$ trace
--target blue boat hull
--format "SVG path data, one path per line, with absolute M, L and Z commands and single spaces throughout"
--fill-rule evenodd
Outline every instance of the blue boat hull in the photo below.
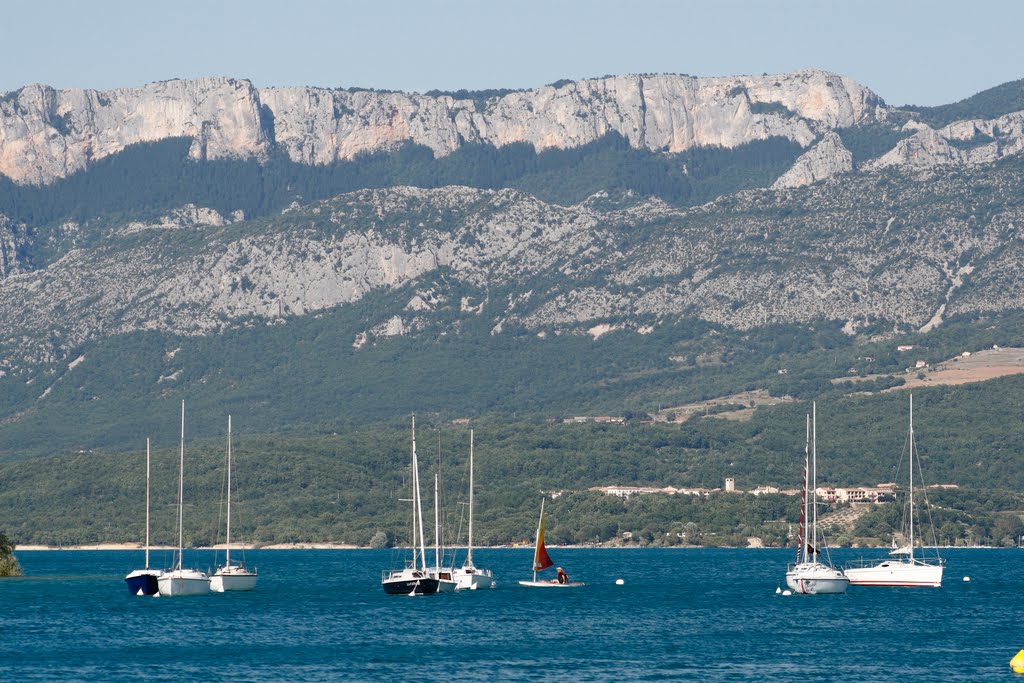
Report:
M 130 594 L 135 595 L 155 595 L 159 592 L 157 574 L 140 574 L 125 578 Z

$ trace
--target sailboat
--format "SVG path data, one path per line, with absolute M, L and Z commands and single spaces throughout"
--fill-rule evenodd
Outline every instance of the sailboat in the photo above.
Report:
M 143 569 L 137 569 L 129 573 L 125 578 L 129 592 L 133 595 L 155 595 L 159 592 L 158 581 L 161 571 L 150 568 L 150 441 L 147 437 L 146 446 L 146 528 L 145 551 L 145 565 Z
M 813 418 L 807 415 L 807 438 L 805 444 L 804 475 L 803 480 L 798 541 L 797 562 L 789 566 L 786 573 L 786 585 L 797 594 L 834 594 L 845 593 L 850 581 L 842 571 L 820 561 L 820 554 L 817 530 L 816 469 L 816 404 L 812 404 Z M 808 467 L 810 463 L 810 487 L 808 477 Z
M 913 418 L 913 395 L 910 395 L 909 426 L 907 441 L 907 450 L 909 457 L 909 482 L 906 515 L 904 521 L 907 528 L 906 554 L 899 558 L 894 552 L 891 559 L 876 560 L 868 559 L 848 563 L 845 572 L 852 585 L 872 586 L 921 587 L 941 587 L 944 562 L 936 553 L 932 558 L 914 554 L 917 550 L 915 539 L 914 514 L 914 467 L 918 457 L 914 435 Z M 920 473 L 920 465 L 918 461 L 917 467 Z
M 228 418 L 227 445 L 227 476 L 225 564 L 217 569 L 210 578 L 210 590 L 215 592 L 238 591 L 248 591 L 254 588 L 258 579 L 258 574 L 255 568 L 251 570 L 245 566 L 244 561 L 232 565 L 231 556 L 231 472 L 232 438 L 231 417 L 229 414 Z
M 415 415 L 412 419 L 412 503 L 413 519 L 411 545 L 413 553 L 412 558 L 402 569 L 382 571 L 382 586 L 386 594 L 418 596 L 437 593 L 441 583 L 436 572 L 429 571 L 426 564 L 426 552 L 423 528 L 423 520 L 418 473 L 418 465 L 415 434 Z
M 181 411 L 181 429 L 177 526 L 178 530 L 178 546 L 175 564 L 173 569 L 163 572 L 158 578 L 159 595 L 164 596 L 178 596 L 208 594 L 210 590 L 210 580 L 207 574 L 198 570 L 184 568 L 182 559 L 183 553 L 183 476 L 184 454 L 184 427 L 185 405 L 182 400 Z
M 496 586 L 492 570 L 477 568 L 473 562 L 473 526 L 474 464 L 473 454 L 474 432 L 470 430 L 470 460 L 468 540 L 466 559 L 462 566 L 453 570 L 453 576 L 458 585 L 459 590 L 476 590 L 480 588 L 492 588 Z
M 562 570 L 558 567 L 558 578 L 550 580 L 537 580 L 537 573 L 554 565 L 546 549 L 544 542 L 545 521 L 544 510 L 544 499 L 542 499 L 541 512 L 536 537 L 533 565 L 533 580 L 521 580 L 517 583 L 523 586 L 532 587 L 562 588 L 577 587 L 585 585 L 581 582 L 571 582 Z

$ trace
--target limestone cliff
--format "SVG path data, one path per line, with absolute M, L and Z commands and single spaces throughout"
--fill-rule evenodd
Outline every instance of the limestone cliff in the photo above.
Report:
M 873 118 L 884 104 L 874 93 L 849 78 L 824 71 L 809 70 L 789 74 L 704 78 L 666 74 L 604 77 L 510 93 L 481 102 L 444 96 L 302 87 L 256 89 L 249 81 L 224 78 L 169 81 L 105 92 L 31 85 L 0 97 L 0 173 L 20 183 L 47 183 L 74 172 L 133 143 L 183 136 L 194 139 L 190 154 L 195 158 L 262 157 L 276 144 L 294 161 L 316 165 L 350 158 L 362 152 L 391 149 L 407 141 L 427 146 L 441 157 L 470 141 L 500 146 L 523 141 L 539 150 L 580 146 L 615 131 L 636 147 L 672 153 L 707 144 L 728 147 L 779 135 L 807 146 L 822 132 Z
M 798 158 L 791 169 L 784 174 L 772 185 L 772 189 L 792 188 L 807 185 L 840 173 L 850 172 L 853 168 L 853 158 L 836 133 L 829 131 L 820 142 Z
M 269 141 L 260 119 L 260 104 L 257 90 L 247 81 L 223 78 L 205 78 L 191 81 L 176 80 L 154 83 L 138 88 L 127 88 L 103 92 L 79 89 L 58 90 L 42 85 L 29 85 L 0 99 L 0 173 L 20 183 L 45 183 L 86 168 L 91 162 L 121 151 L 128 145 L 174 137 L 192 137 L 191 157 L 200 159 L 234 156 L 261 156 L 267 152 Z
M 1024 112 L 1015 112 L 990 120 L 968 120 L 956 122 L 937 130 L 922 124 L 913 124 L 918 131 L 910 137 L 899 142 L 892 150 L 881 157 L 865 165 L 866 171 L 895 166 L 923 169 L 947 165 L 974 165 L 994 162 L 1001 158 L 1021 153 L 1024 149 Z

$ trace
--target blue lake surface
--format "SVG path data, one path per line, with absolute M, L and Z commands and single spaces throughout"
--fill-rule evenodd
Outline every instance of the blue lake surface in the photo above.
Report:
M 982 681 L 1015 680 L 1007 662 L 1024 644 L 1024 620 L 1021 616 L 1024 549 L 946 551 L 947 566 L 942 589 L 851 588 L 845 596 L 782 596 L 775 593 L 793 556 L 792 550 L 666 549 L 549 549 L 554 560 L 587 586 L 567 591 L 518 587 L 516 580 L 530 577 L 531 549 L 478 549 L 475 564 L 495 570 L 497 589 L 413 598 L 383 594 L 379 573 L 401 559 L 391 550 L 248 550 L 247 562 L 260 570 L 256 591 L 183 598 L 133 597 L 127 591 L 122 576 L 142 563 L 142 551 L 45 551 L 17 553 L 26 578 L 0 580 L 0 681 L 492 681 Z M 186 563 L 204 568 L 213 563 L 212 551 L 186 552 Z M 839 562 L 861 556 L 860 551 L 832 551 Z M 162 550 L 154 555 L 157 566 L 171 562 Z

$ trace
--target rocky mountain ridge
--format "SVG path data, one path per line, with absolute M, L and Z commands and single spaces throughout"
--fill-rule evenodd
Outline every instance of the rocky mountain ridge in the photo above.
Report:
M 1015 191 L 1024 179 L 1020 166 L 984 166 L 965 177 L 962 171 L 930 172 L 925 176 L 854 175 L 798 189 L 749 191 L 691 209 L 677 209 L 654 199 L 607 209 L 608 197 L 562 208 L 513 190 L 490 191 L 467 188 L 367 190 L 308 205 L 296 205 L 268 218 L 243 222 L 192 206 L 155 224 L 125 224 L 93 248 L 75 248 L 44 269 L 11 275 L 0 283 L 1 350 L 8 366 L 61 361 L 88 340 L 152 328 L 180 335 L 205 335 L 238 325 L 285 324 L 291 316 L 313 314 L 358 301 L 375 292 L 408 290 L 404 307 L 378 310 L 350 339 L 355 348 L 393 334 L 459 334 L 460 321 L 485 316 L 493 335 L 515 328 L 534 334 L 600 334 L 620 327 L 640 332 L 692 318 L 742 330 L 770 323 L 837 322 L 851 335 L 934 328 L 947 316 L 1024 308 L 1018 276 L 1024 263 L 1024 202 Z
M 352 158 L 361 153 L 392 149 L 407 142 L 425 145 L 441 157 L 470 142 L 499 146 L 520 142 L 532 144 L 537 150 L 578 147 L 615 131 L 635 147 L 675 153 L 699 146 L 731 147 L 776 136 L 809 145 L 823 132 L 883 116 L 886 104 L 875 94 L 846 76 L 813 69 L 789 74 L 702 78 L 672 74 L 612 76 L 564 83 L 477 100 L 384 91 L 304 87 L 256 88 L 247 80 L 224 78 L 167 81 L 108 91 L 78 89 L 58 90 L 42 85 L 30 85 L 0 97 L 0 173 L 18 183 L 44 184 L 78 171 L 133 144 L 183 136 L 193 139 L 190 155 L 195 159 L 263 158 L 274 149 L 283 150 L 292 161 L 319 165 Z

